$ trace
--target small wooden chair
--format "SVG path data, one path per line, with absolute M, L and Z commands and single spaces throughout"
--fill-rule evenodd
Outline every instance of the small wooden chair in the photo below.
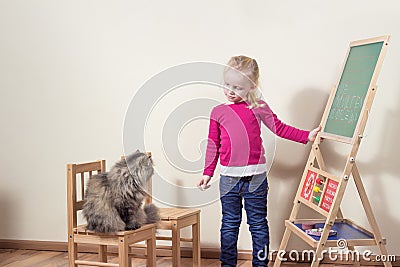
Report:
M 181 252 L 180 245 L 181 241 L 188 242 L 192 242 L 192 249 L 193 267 L 200 267 L 201 252 L 200 251 L 200 210 L 196 209 L 178 208 L 160 208 L 160 215 L 161 221 L 157 228 L 164 230 L 172 230 L 172 236 L 162 236 L 159 234 L 155 235 L 157 240 L 170 240 L 172 244 L 171 246 L 165 246 L 161 247 L 172 250 L 172 267 L 179 267 L 180 265 Z M 192 238 L 182 238 L 180 235 L 180 230 L 191 226 Z
M 172 232 L 171 236 L 164 236 L 157 232 L 156 235 L 156 240 L 166 240 L 171 241 L 171 246 L 161 246 L 157 245 L 157 248 L 161 249 L 172 250 L 172 267 L 180 267 L 181 259 L 181 248 L 180 246 L 181 242 L 188 242 L 192 243 L 192 251 L 193 267 L 200 267 L 201 254 L 200 249 L 200 209 L 178 208 L 160 208 L 160 222 L 157 226 L 157 229 L 164 230 L 169 230 Z M 179 235 L 182 229 L 187 227 L 191 227 L 192 238 L 183 238 Z M 145 199 L 145 203 L 148 204 L 152 203 L 152 180 L 150 180 L 148 184 L 148 190 L 149 194 Z M 151 151 L 146 153 L 151 155 Z M 123 155 L 121 159 L 126 158 Z
M 68 229 L 68 254 L 70 267 L 77 267 L 78 265 L 115 266 L 127 267 L 132 265 L 129 253 L 131 245 L 138 242 L 145 241 L 147 249 L 147 266 L 156 267 L 156 241 L 155 237 L 156 229 L 156 224 L 147 224 L 136 230 L 128 231 L 124 231 L 113 233 L 97 233 L 93 231 L 86 230 L 85 225 L 77 225 L 77 217 L 78 211 L 82 209 L 84 201 L 85 185 L 85 173 L 88 173 L 90 177 L 95 172 L 99 173 L 105 171 L 105 160 L 79 164 L 67 164 L 67 183 Z M 90 244 L 99 246 L 99 261 L 78 260 L 78 244 Z M 119 264 L 111 263 L 107 262 L 107 246 L 116 246 L 118 249 Z M 79 180 L 80 178 L 80 191 L 77 190 Z M 78 193 L 80 193 L 80 198 L 78 201 Z

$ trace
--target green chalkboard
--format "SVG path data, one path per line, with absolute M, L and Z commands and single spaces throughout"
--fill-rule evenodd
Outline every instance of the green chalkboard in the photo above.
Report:
M 360 45 L 351 47 L 339 82 L 336 91 L 334 98 L 329 111 L 324 129 L 324 132 L 345 137 L 352 138 L 357 125 L 368 90 L 370 87 L 371 80 L 374 74 L 375 70 L 384 42 L 378 42 Z

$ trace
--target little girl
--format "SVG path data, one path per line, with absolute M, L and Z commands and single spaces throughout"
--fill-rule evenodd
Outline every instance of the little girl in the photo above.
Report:
M 219 158 L 220 162 L 220 197 L 222 208 L 222 223 L 220 231 L 221 252 L 220 256 L 221 266 L 237 266 L 237 243 L 242 214 L 243 201 L 252 238 L 253 255 L 252 266 L 268 266 L 269 238 L 269 231 L 267 219 L 267 202 L 268 184 L 266 174 L 267 166 L 262 143 L 260 126 L 262 122 L 274 133 L 280 137 L 305 144 L 309 141 L 314 141 L 320 127 L 310 131 L 301 130 L 282 123 L 265 102 L 259 99 L 257 92 L 259 76 L 259 69 L 256 60 L 245 56 L 235 56 L 230 59 L 224 72 L 224 93 L 230 104 L 221 104 L 213 108 L 210 117 L 209 133 L 205 161 L 205 166 L 202 179 L 198 183 L 199 187 L 208 188 Z

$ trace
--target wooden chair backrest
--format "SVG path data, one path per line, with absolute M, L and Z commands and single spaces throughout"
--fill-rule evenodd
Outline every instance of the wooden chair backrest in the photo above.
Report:
M 77 227 L 77 217 L 78 211 L 82 210 L 83 205 L 84 201 L 85 191 L 85 173 L 89 173 L 88 174 L 90 178 L 92 175 L 106 171 L 106 164 L 105 160 L 99 160 L 97 161 L 79 164 L 67 164 L 67 199 L 68 221 L 68 230 L 69 236 L 72 232 L 73 228 Z M 80 199 L 78 199 L 78 192 L 80 192 Z M 80 183 L 78 183 L 78 179 L 80 179 Z M 78 185 L 81 187 L 78 189 Z
M 151 204 L 152 202 L 152 176 L 148 182 L 147 189 L 147 193 L 148 193 L 145 198 L 145 204 Z M 146 152 L 146 154 L 150 157 L 152 156 L 151 152 Z M 124 155 L 120 157 L 122 158 L 121 159 L 123 160 L 127 157 Z

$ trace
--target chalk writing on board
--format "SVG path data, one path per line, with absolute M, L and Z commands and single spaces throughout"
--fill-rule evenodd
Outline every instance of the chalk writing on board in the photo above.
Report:
M 328 118 L 329 120 L 340 121 L 345 122 L 349 124 L 353 124 L 357 122 L 359 114 L 363 104 L 363 97 L 351 94 L 348 84 L 340 84 L 338 88 L 337 99 L 333 104 Z

